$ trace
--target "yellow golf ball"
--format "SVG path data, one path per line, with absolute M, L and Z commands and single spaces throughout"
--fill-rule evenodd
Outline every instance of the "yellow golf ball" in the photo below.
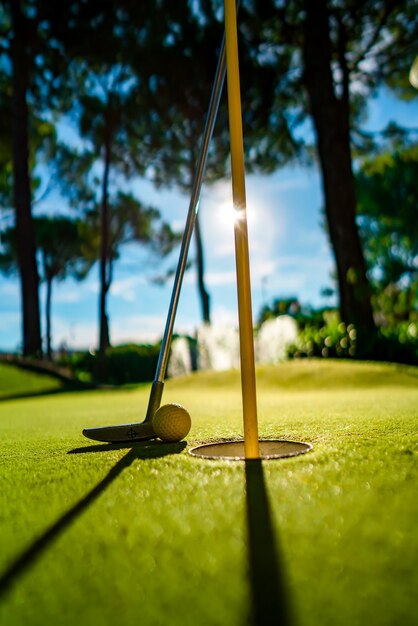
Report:
M 191 417 L 187 410 L 179 404 L 172 403 L 161 406 L 154 415 L 152 422 L 155 434 L 162 440 L 168 442 L 177 442 L 183 439 L 188 433 L 191 427 Z

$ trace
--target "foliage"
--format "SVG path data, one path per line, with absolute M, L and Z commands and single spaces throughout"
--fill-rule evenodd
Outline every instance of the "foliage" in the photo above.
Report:
M 190 194 L 196 168 L 200 145 L 224 29 L 220 19 L 219 5 L 215 2 L 175 3 L 165 1 L 160 4 L 161 14 L 170 14 L 162 44 L 147 62 L 145 72 L 143 62 L 132 66 L 138 76 L 138 81 L 145 91 L 146 104 L 138 118 L 137 136 L 141 137 L 136 156 L 137 163 L 144 163 L 148 177 L 159 187 L 174 185 L 183 192 Z M 270 86 L 274 78 L 275 69 L 255 63 L 252 42 L 240 48 L 240 59 L 245 133 L 246 165 L 248 170 L 257 169 L 262 162 L 269 171 L 288 160 L 297 152 L 295 142 L 284 129 L 283 115 L 266 117 L 266 102 L 270 96 Z M 205 184 L 229 175 L 229 138 L 226 102 L 224 97 L 218 110 L 214 133 L 209 145 L 205 173 Z M 194 262 L 197 268 L 197 283 L 203 322 L 210 323 L 210 297 L 205 284 L 204 250 L 201 228 L 200 211 L 205 208 L 201 206 L 195 220 L 194 237 L 196 252 Z
M 93 364 L 94 360 L 94 355 L 89 352 L 68 352 L 64 349 L 61 349 L 60 353 L 56 357 L 55 361 L 60 367 L 67 368 L 75 378 L 85 383 L 92 382 L 93 378 L 92 374 L 94 370 Z
M 326 315 L 326 324 L 320 326 L 309 324 L 299 331 L 299 335 L 296 345 L 290 347 L 288 351 L 288 355 L 295 358 L 302 357 L 307 357 L 354 358 L 356 355 L 356 340 L 357 336 L 356 331 L 353 325 L 346 326 L 343 322 L 340 321 L 337 313 Z
M 62 216 L 51 217 L 45 216 L 39 216 L 33 219 L 35 231 L 35 240 L 41 267 L 41 277 L 47 286 L 47 295 L 45 304 L 47 356 L 51 359 L 52 345 L 51 320 L 51 308 L 52 286 L 53 281 L 63 281 L 70 275 L 77 280 L 84 280 L 92 265 L 92 261 L 88 254 L 91 232 L 81 220 L 75 220 Z M 16 226 L 11 226 L 2 233 L 0 253 L 0 272 L 7 274 L 15 273 L 17 266 L 17 245 Z
M 145 81 L 143 64 L 133 66 L 141 85 L 141 77 L 146 101 L 136 122 L 137 127 L 136 134 L 140 139 L 134 158 L 158 187 L 172 185 L 189 195 L 194 181 L 202 134 L 212 86 L 221 36 L 219 25 L 209 2 L 203 7 L 204 21 L 201 14 L 197 17 L 183 2 L 172 11 L 172 20 L 167 26 L 167 33 L 162 44 L 147 64 Z M 229 139 L 225 108 L 220 107 L 214 135 L 209 143 L 205 174 L 206 181 L 219 179 L 228 170 Z M 197 267 L 197 282 L 203 321 L 210 324 L 210 297 L 205 284 L 204 255 L 199 213 L 195 213 L 194 240 L 196 247 L 195 263 Z
M 144 95 L 148 104 L 144 109 L 139 124 L 144 127 L 142 151 L 150 166 L 149 173 L 157 185 L 175 184 L 181 189 L 188 192 L 190 188 L 209 101 L 224 29 L 221 19 L 220 2 L 173 3 L 169 0 L 161 3 L 161 13 L 171 16 L 163 28 L 167 29 L 162 38 L 163 43 L 148 62 L 144 71 L 144 64 L 132 64 L 140 82 L 143 78 Z M 243 1 L 240 11 L 240 22 L 244 24 L 241 35 L 240 60 L 246 157 L 246 167 L 251 170 L 262 165 L 271 171 L 297 154 L 297 141 L 289 134 L 284 115 L 270 115 L 271 90 L 278 69 L 268 64 L 259 63 L 257 55 L 262 34 L 259 21 L 254 25 L 254 16 Z M 209 148 L 205 182 L 215 181 L 229 173 L 229 136 L 226 102 L 224 98 L 217 114 L 217 121 Z
M 350 121 L 357 148 L 366 137 L 358 133 L 365 119 L 367 99 L 385 83 L 402 98 L 411 99 L 418 96 L 408 81 L 408 72 L 416 53 L 416 40 L 418 29 L 418 18 L 414 0 L 403 0 L 399 2 L 388 2 L 384 0 L 367 0 L 360 2 L 331 0 L 327 3 L 330 54 L 333 66 L 334 97 L 343 104 L 345 98 L 350 97 Z M 313 135 L 302 128 L 311 112 L 306 89 L 306 63 L 302 51 L 306 36 L 305 24 L 308 1 L 294 0 L 284 3 L 278 3 L 274 0 L 259 2 L 243 1 L 240 13 L 242 47 L 249 47 L 256 63 L 264 68 L 272 68 L 271 82 L 266 84 L 265 106 L 271 107 L 266 118 L 267 124 L 274 123 L 274 118 L 281 118 L 289 135 L 298 139 L 300 147 L 305 146 L 309 149 Z M 306 156 L 313 157 L 313 152 L 309 150 Z M 274 139 L 266 136 L 266 142 Z
M 10 115 L 8 138 L 10 142 L 12 168 L 6 169 L 0 185 L 0 195 L 12 195 L 9 184 L 13 181 L 13 203 L 16 220 L 16 246 L 21 287 L 22 306 L 23 350 L 25 355 L 40 355 L 42 351 L 38 285 L 39 281 L 36 259 L 35 237 L 32 216 L 31 154 L 31 120 L 42 117 L 42 105 L 50 107 L 53 99 L 50 87 L 63 69 L 62 58 L 51 28 L 54 18 L 65 20 L 65 11 L 69 3 L 58 12 L 51 10 L 51 3 L 29 0 L 17 0 L 0 4 L 0 65 L 5 89 L 2 93 L 2 107 L 6 107 Z
M 159 354 L 159 345 L 142 345 L 128 344 L 107 348 L 106 353 L 106 377 L 101 379 L 101 383 L 116 385 L 153 381 Z M 76 377 L 84 382 L 92 381 L 96 379 L 98 364 L 98 353 L 84 352 L 77 352 L 68 354 L 61 354 L 58 360 L 59 364 L 70 368 Z
M 146 244 L 155 255 L 165 256 L 170 253 L 178 241 L 178 235 L 174 233 L 168 224 L 161 221 L 158 209 L 142 204 L 133 194 L 117 191 L 109 201 L 109 226 L 108 230 L 109 264 L 109 270 L 112 274 L 114 262 L 119 259 L 121 246 L 132 243 Z M 100 206 L 96 204 L 90 209 L 85 212 L 84 228 L 90 232 L 87 255 L 93 260 L 98 260 L 100 252 L 101 226 Z
M 366 257 L 375 284 L 381 289 L 390 284 L 400 284 L 409 285 L 414 276 L 418 276 L 418 192 L 417 188 L 418 172 L 418 144 L 398 144 L 391 150 L 387 150 L 364 160 L 356 176 L 357 195 L 358 199 L 357 216 Z
M 418 365 L 418 323 L 405 322 L 394 327 L 381 329 L 376 337 L 370 337 L 369 340 L 358 341 L 357 332 L 354 325 L 344 325 L 336 313 L 325 316 L 325 324 L 320 326 L 308 324 L 300 330 L 296 344 L 291 346 L 288 351 L 288 356 L 292 358 L 320 357 L 327 358 L 339 358 L 370 359 Z
M 405 321 L 399 324 L 394 328 L 387 327 L 382 329 L 383 335 L 389 338 L 396 338 L 401 344 L 405 344 L 412 343 L 418 351 L 418 318 L 414 321 Z
M 160 255 L 167 255 L 178 241 L 168 224 L 161 222 L 159 211 L 142 203 L 130 192 L 120 191 L 121 182 L 126 183 L 131 175 L 143 173 L 143 167 L 133 159 L 133 153 L 139 152 L 137 144 L 133 145 L 131 137 L 136 137 L 138 112 L 141 104 L 137 80 L 130 67 L 117 61 L 98 64 L 95 59 L 89 58 L 79 61 L 70 75 L 71 83 L 80 95 L 77 102 L 67 102 L 67 113 L 76 120 L 79 132 L 85 143 L 84 149 L 80 152 L 63 145 L 57 154 L 56 170 L 62 189 L 72 204 L 84 215 L 94 231 L 91 253 L 100 266 L 99 345 L 104 378 L 105 350 L 110 344 L 109 319 L 107 311 L 107 299 L 113 278 L 114 262 L 118 258 L 120 247 L 126 243 L 137 242 L 148 245 Z M 72 168 L 76 160 L 78 166 Z
M 270 88 L 268 121 L 273 116 L 283 116 L 287 124 L 288 132 L 307 148 L 306 156 L 312 156 L 311 147 L 314 139 L 319 159 L 325 194 L 325 205 L 328 230 L 336 261 L 341 315 L 346 323 L 356 323 L 359 333 L 366 335 L 375 332 L 371 303 L 371 293 L 355 220 L 355 208 L 356 204 L 352 162 L 352 149 L 355 140 L 356 150 L 361 150 L 361 135 L 357 132 L 364 122 L 367 100 L 384 81 L 404 95 L 417 96 L 407 81 L 408 70 L 415 53 L 418 21 L 412 2 L 388 2 L 372 0 L 360 3 L 319 0 L 315 2 L 295 0 L 287 3 L 266 2 L 244 3 L 242 32 L 247 41 L 252 41 L 258 64 L 276 69 Z M 314 138 L 307 128 L 307 120 L 313 121 Z
M 41 263 L 41 278 L 47 284 L 46 311 L 46 329 L 47 357 L 51 358 L 52 344 L 51 315 L 52 281 L 64 281 L 69 275 L 79 281 L 84 279 L 91 268 L 93 262 L 89 255 L 91 231 L 81 220 L 75 220 L 62 216 L 51 217 L 45 216 L 37 216 L 34 220 L 36 246 Z M 12 226 L 3 232 L 0 251 L 0 270 L 7 275 L 17 270 L 17 244 L 16 227 Z
M 62 216 L 51 217 L 47 216 L 37 216 L 34 220 L 37 248 L 41 259 L 42 273 L 43 280 L 63 280 L 69 276 L 78 279 L 83 279 L 91 267 L 91 263 L 86 254 L 90 239 L 90 234 L 86 231 L 84 223 L 80 220 L 75 220 Z M 0 264 L 0 270 L 6 274 L 10 274 L 16 271 L 17 264 L 16 241 L 16 228 L 13 226 L 3 231 L 1 241 Z
M 87 250 L 90 239 L 90 233 L 86 231 L 85 224 L 80 220 L 75 220 L 62 216 L 50 217 L 40 216 L 35 218 L 36 240 L 41 259 L 42 271 L 45 280 L 63 280 L 68 276 L 81 280 L 86 276 L 92 264 L 87 254 Z
M 282 299 L 275 299 L 271 306 L 265 306 L 260 313 L 258 323 L 284 314 L 293 316 L 298 325 L 298 341 L 288 349 L 288 356 L 292 358 L 303 358 L 312 357 L 368 359 L 390 361 L 411 364 L 418 364 L 418 313 L 411 312 L 408 298 L 409 292 L 395 290 L 396 295 L 379 293 L 381 310 L 385 316 L 385 325 L 379 329 L 379 334 L 375 337 L 363 338 L 359 343 L 356 327 L 342 322 L 337 310 L 326 308 L 316 308 L 300 304 L 296 298 Z
M 30 130 L 29 143 L 29 165 L 32 202 L 34 206 L 43 199 L 51 189 L 49 182 L 40 173 L 40 166 L 44 168 L 46 164 L 50 164 L 56 149 L 57 136 L 54 124 L 30 110 L 29 115 L 29 126 Z M 10 94 L 4 94 L 0 95 L 0 217 L 2 212 L 5 218 L 4 223 L 13 223 L 13 171 L 12 148 L 12 138 L 10 133 L 11 121 L 11 111 Z M 0 74 L 0 90 L 2 78 Z
M 133 175 L 146 173 L 160 185 L 178 181 L 184 189 L 190 182 L 202 118 L 206 108 L 221 32 L 221 0 L 173 3 L 168 0 L 153 3 L 71 0 L 53 3 L 42 0 L 18 0 L 0 5 L 1 102 L 0 151 L 1 174 L 10 187 L 11 163 L 4 155 L 3 125 L 8 131 L 13 78 L 12 47 L 20 59 L 15 73 L 30 111 L 29 127 L 32 140 L 35 135 L 33 120 L 45 124 L 65 112 L 76 125 L 83 142 L 83 151 L 70 161 L 71 176 L 65 183 L 80 211 L 87 210 L 95 223 L 101 215 L 101 232 L 91 248 L 102 246 L 100 257 L 102 264 L 103 317 L 107 317 L 105 301 L 118 251 L 104 232 L 117 205 L 134 203 L 116 192 Z M 331 131 L 347 126 L 343 142 L 348 153 L 350 136 L 358 151 L 366 146 L 359 132 L 368 99 L 384 81 L 404 97 L 417 95 L 408 84 L 407 71 L 416 52 L 417 15 L 413 1 L 389 2 L 370 0 L 361 3 L 332 0 L 315 3 L 299 0 L 282 3 L 271 0 L 243 1 L 240 13 L 240 45 L 247 161 L 250 168 L 271 171 L 296 156 L 312 157 L 312 137 L 309 122 L 316 117 L 308 93 L 313 58 L 306 54 L 306 42 L 319 22 L 307 22 L 307 14 L 326 14 L 326 73 L 331 83 L 331 103 L 343 114 L 344 124 L 325 124 L 326 132 L 315 126 L 317 144 L 331 146 L 331 171 L 341 162 L 335 152 L 341 142 L 335 141 Z M 209 178 L 221 175 L 226 171 L 227 134 L 223 107 L 211 151 Z M 337 218 L 330 235 L 335 240 L 335 232 L 355 231 L 355 224 L 337 222 L 346 212 L 334 200 Z M 338 274 L 341 284 L 358 275 L 358 265 L 350 263 Z M 350 247 L 333 240 L 336 256 L 349 257 Z M 90 175 L 89 185 L 75 189 L 87 169 Z M 39 162 L 33 146 L 27 159 Z M 341 177 L 337 188 L 348 189 L 347 181 Z M 171 236 L 167 228 L 160 235 L 168 243 Z M 13 27 L 13 7 L 20 15 Z M 369 297 L 360 284 L 363 300 Z M 15 142 L 23 156 L 22 142 Z M 327 196 L 332 186 L 325 181 Z M 363 318 L 357 309 L 359 325 Z M 16 188 L 24 189 L 20 179 Z
M 402 331 L 403 326 L 412 324 L 417 321 L 418 299 L 418 195 L 416 181 L 418 177 L 418 144 L 409 142 L 404 136 L 395 134 L 390 138 L 387 146 L 363 161 L 356 175 L 356 180 L 358 200 L 357 219 L 374 292 L 372 300 L 376 320 L 384 336 L 392 343 L 405 335 Z M 410 343 L 411 339 L 406 336 L 404 343 Z
M 381 329 L 388 328 L 394 329 L 400 324 L 407 321 L 412 322 L 417 321 L 418 317 L 418 281 L 414 281 L 409 285 L 398 285 L 391 283 L 385 287 L 380 289 L 376 287 L 372 300 L 375 312 L 376 319 Z
M 257 324 L 259 327 L 265 321 L 276 317 L 280 315 L 289 315 L 294 318 L 297 323 L 299 328 L 303 328 L 307 325 L 321 326 L 324 320 L 324 316 L 330 310 L 329 307 L 323 308 L 315 308 L 306 304 L 301 304 L 295 296 L 291 298 L 275 298 L 271 304 L 264 305 L 259 314 Z

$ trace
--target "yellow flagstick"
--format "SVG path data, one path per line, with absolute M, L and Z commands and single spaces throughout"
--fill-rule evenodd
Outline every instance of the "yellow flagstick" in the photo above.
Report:
M 247 223 L 243 139 L 238 52 L 236 12 L 236 0 L 225 0 L 226 63 L 227 67 L 227 79 L 231 158 L 233 201 L 237 216 L 234 227 L 238 300 L 240 343 L 242 396 L 243 400 L 244 438 L 245 457 L 251 459 L 260 457 L 259 451 L 257 413 L 253 332 Z

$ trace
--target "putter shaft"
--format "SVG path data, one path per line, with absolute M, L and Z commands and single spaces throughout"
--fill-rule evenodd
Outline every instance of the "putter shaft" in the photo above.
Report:
M 199 202 L 207 161 L 209 145 L 213 134 L 223 86 L 225 81 L 226 69 L 225 35 L 221 47 L 204 129 L 196 170 L 182 243 L 166 323 L 156 371 L 155 380 L 164 381 L 169 355 L 173 330 L 182 284 L 187 262 L 188 252 L 199 206 Z

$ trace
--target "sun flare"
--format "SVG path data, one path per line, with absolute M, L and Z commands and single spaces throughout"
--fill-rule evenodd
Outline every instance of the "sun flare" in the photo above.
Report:
M 232 227 L 243 219 L 245 214 L 243 210 L 236 207 L 230 202 L 223 202 L 219 207 L 218 213 L 220 220 L 224 226 Z

